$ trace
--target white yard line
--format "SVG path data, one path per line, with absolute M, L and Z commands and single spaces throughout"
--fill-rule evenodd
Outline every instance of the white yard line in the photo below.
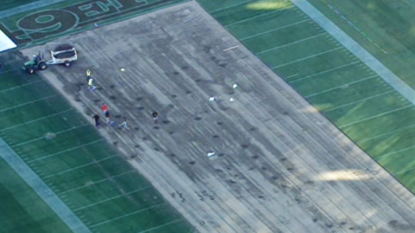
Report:
M 391 93 L 396 92 L 395 90 L 392 90 L 385 92 L 371 96 L 355 101 L 345 104 L 337 106 L 332 108 L 328 108 L 327 110 L 324 110 L 325 113 L 341 108 L 352 105 L 358 103 L 381 96 Z
M 132 212 L 118 217 L 101 222 L 93 225 L 90 227 L 92 228 L 108 223 L 116 220 L 130 216 L 147 210 L 164 205 L 167 203 L 165 202 L 158 204 L 148 207 Z
M 361 120 L 350 123 L 340 126 L 337 127 L 341 128 L 347 127 L 349 126 L 366 121 L 372 119 L 389 114 L 395 112 L 406 109 L 411 107 L 415 107 L 411 104 L 410 105 L 403 107 L 402 107 L 392 110 L 376 115 L 369 117 L 366 118 Z
M 306 0 L 292 0 L 293 3 L 319 25 L 323 28 L 346 48 L 381 77 L 403 96 L 415 105 L 415 91 L 400 79 L 379 61 L 374 57 L 367 51 L 332 22 Z
M 8 127 L 0 130 L 0 132 L 3 131 L 9 130 L 15 128 L 28 124 L 36 122 L 42 120 L 47 119 L 52 117 L 57 116 L 64 113 L 74 110 L 74 109 L 71 108 L 60 112 L 43 117 L 42 117 L 29 121 L 19 124 Z
M 270 51 L 276 50 L 282 48 L 299 43 L 312 39 L 328 34 L 325 32 L 319 34 L 311 36 L 292 42 L 279 46 L 274 47 L 257 53 L 256 55 L 258 55 L 266 53 Z
M 296 60 L 279 65 L 273 67 L 270 69 L 274 69 L 282 67 L 288 65 L 292 64 L 305 60 L 320 56 L 321 55 L 322 55 L 338 50 L 343 48 L 344 47 L 340 46 L 338 47 L 337 47 L 333 49 L 328 50 L 320 53 L 314 54 L 310 56 L 306 57 Z
M 116 175 L 108 177 L 107 178 L 96 181 L 93 182 L 93 185 L 106 181 L 110 179 L 111 179 L 122 176 L 126 174 L 137 172 L 137 170 L 136 169 L 132 169 L 132 170 Z M 59 195 L 60 195 L 73 191 L 83 188 L 88 187 L 87 185 L 82 185 L 84 186 L 80 186 L 66 190 L 58 194 Z
M 42 180 L 4 141 L 0 138 L 0 155 L 16 172 L 49 206 L 67 225 L 73 232 L 78 233 L 87 233 L 91 232 L 84 224 L 69 208 Z
M 67 132 L 80 128 L 84 127 L 88 125 L 91 125 L 89 124 L 81 124 L 83 125 L 75 126 L 74 127 L 64 130 L 60 131 L 55 133 L 56 135 Z M 15 147 L 16 147 L 20 146 L 25 145 L 32 142 L 41 140 L 45 138 L 43 135 L 42 137 L 40 137 L 24 142 L 13 145 Z
M 213 14 L 217 12 L 221 11 L 235 7 L 248 3 L 255 1 L 253 0 L 247 0 L 249 1 L 245 1 L 230 5 L 222 8 L 216 9 L 212 11 L 208 11 L 209 14 Z
M 223 26 L 226 27 L 227 27 L 237 24 L 251 20 L 256 18 L 259 17 L 267 15 L 276 13 L 280 11 L 288 10 L 289 9 L 294 7 L 292 6 L 290 7 L 288 7 L 283 9 L 272 11 L 262 14 L 258 15 L 245 19 L 238 21 L 225 25 Z
M 43 80 L 38 80 L 36 81 L 35 81 L 21 85 L 17 86 L 2 90 L 0 92 L 1 93 L 7 92 L 13 90 L 18 89 L 22 87 L 29 86 L 33 84 L 43 82 Z
M 309 98 L 312 97 L 329 92 L 334 90 L 341 89 L 347 86 L 347 89 L 349 85 L 351 85 L 362 82 L 368 80 L 378 77 L 378 75 L 374 75 L 372 76 L 358 80 L 348 83 L 332 88 L 319 92 L 305 96 L 305 98 Z
M 383 155 L 376 158 L 376 160 L 380 160 L 381 159 L 397 153 L 409 150 L 410 149 L 415 148 L 415 144 L 414 146 L 412 146 L 402 149 L 388 153 Z
M 78 166 L 53 174 L 43 177 L 44 180 L 54 176 L 63 174 L 75 170 L 95 164 L 111 159 L 116 157 L 118 156 L 110 156 L 99 160 L 95 160 L 91 162 Z
M 3 109 L 0 110 L 0 112 L 3 112 L 13 109 L 24 106 L 30 104 L 40 101 L 50 98 L 58 96 L 60 94 L 55 94 L 53 95 L 52 95 L 40 98 L 40 99 L 35 100 L 24 103 L 23 104 L 15 105 L 12 107 L 7 108 Z
M 415 127 L 415 124 L 412 124 L 412 125 L 402 128 L 392 131 L 385 133 L 375 136 L 363 139 L 359 141 L 360 143 L 371 140 L 381 137 L 388 135 L 392 135 L 398 132 L 409 129 Z
M 28 161 L 27 163 L 31 163 L 39 160 L 43 160 L 43 159 L 51 157 L 64 153 L 87 146 L 99 142 L 105 141 L 104 137 L 99 139 L 79 146 L 72 147 L 68 149 L 66 149 L 62 151 L 44 156 Z
M 97 202 L 89 205 L 83 206 L 74 210 L 74 212 L 94 206 L 100 204 L 116 199 L 131 194 L 145 190 L 154 187 L 150 185 L 148 186 L 147 186 L 131 191 L 124 194 L 119 195 L 106 199 L 102 201 Z
M 242 41 L 256 37 L 262 35 L 277 31 L 283 29 L 300 24 L 305 22 L 309 22 L 312 20 L 310 19 L 306 19 L 293 23 L 289 24 L 276 28 L 263 32 L 259 33 L 249 36 L 245 37 L 240 39 L 240 41 Z
M 178 222 L 183 221 L 182 219 L 176 219 L 178 220 L 174 220 L 169 222 L 155 227 L 142 231 L 138 232 L 139 233 L 144 233 L 149 232 L 154 230 L 159 229 L 166 226 L 171 225 Z
M 412 167 L 412 168 L 400 171 L 396 173 L 393 173 L 393 175 L 397 175 L 408 172 L 409 171 L 415 170 L 415 167 Z
M 306 79 L 310 78 L 323 74 L 340 69 L 346 67 L 356 64 L 360 63 L 362 61 L 355 61 L 353 62 L 339 66 L 326 70 L 303 77 L 289 82 L 290 84 L 293 83 Z

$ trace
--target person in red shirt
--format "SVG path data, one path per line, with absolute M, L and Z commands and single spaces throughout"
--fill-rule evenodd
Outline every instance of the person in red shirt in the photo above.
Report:
M 102 110 L 104 114 L 105 115 L 108 110 L 108 107 L 104 102 L 101 107 Z

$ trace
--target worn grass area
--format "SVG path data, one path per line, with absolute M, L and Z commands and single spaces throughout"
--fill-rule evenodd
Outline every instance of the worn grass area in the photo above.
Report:
M 205 0 L 198 0 L 204 8 L 272 69 L 279 74 L 293 87 L 340 129 L 408 187 L 415 192 L 415 159 L 412 155 L 415 142 L 413 128 L 415 124 L 415 109 L 412 105 L 357 58 L 289 1 L 280 0 L 266 1 L 255 1 L 227 0 L 218 4 Z M 356 38 L 360 36 L 357 40 L 411 86 L 415 85 L 411 68 L 415 61 L 413 41 L 413 5 L 406 7 L 408 1 L 358 1 L 327 1 L 346 10 L 345 15 L 354 22 L 359 22 L 362 31 L 358 32 L 340 17 L 321 0 L 311 0 L 337 24 L 348 29 L 344 31 Z
M 120 232 L 190 232 L 192 228 L 163 198 L 151 185 L 148 181 L 139 175 L 136 170 L 120 157 L 112 147 L 98 134 L 97 130 L 81 116 L 51 87 L 37 75 L 29 75 L 18 69 L 18 64 L 22 62 L 11 53 L 1 55 L 2 60 L 8 60 L 0 77 L 0 136 L 64 202 L 93 232 L 109 233 Z M 2 201 L 8 200 L 6 205 L 2 205 L 0 232 L 68 232 L 67 228 L 59 219 L 34 192 L 24 186 L 23 182 L 4 161 L 0 161 L 2 178 L 0 180 Z M 45 137 L 54 134 L 52 138 Z

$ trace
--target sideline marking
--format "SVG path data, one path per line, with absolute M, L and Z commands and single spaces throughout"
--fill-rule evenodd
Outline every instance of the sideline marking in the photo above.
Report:
M 412 89 L 378 60 L 374 57 L 365 49 L 361 46 L 338 27 L 313 6 L 306 0 L 292 0 L 293 3 L 319 25 L 323 28 L 339 42 L 346 48 L 363 62 L 375 72 L 384 80 L 403 96 L 413 104 L 415 105 L 415 91 Z
M 91 232 L 84 224 L 69 208 L 40 178 L 9 146 L 9 145 L 0 138 L 0 155 L 19 175 L 50 207 L 67 225 L 73 232 L 85 233 L 89 233 Z

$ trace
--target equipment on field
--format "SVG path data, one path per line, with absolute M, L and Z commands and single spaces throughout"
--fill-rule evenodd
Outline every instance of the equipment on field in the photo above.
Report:
M 56 47 L 54 51 L 51 51 L 51 60 L 45 61 L 43 54 L 40 51 L 39 54 L 34 56 L 32 60 L 25 63 L 23 69 L 27 71 L 29 74 L 33 74 L 36 70 L 44 70 L 46 69 L 48 65 L 52 65 L 61 64 L 67 67 L 71 66 L 72 62 L 77 60 L 77 52 L 75 48 L 73 46 L 65 44 L 66 45 L 61 45 L 57 47 Z

